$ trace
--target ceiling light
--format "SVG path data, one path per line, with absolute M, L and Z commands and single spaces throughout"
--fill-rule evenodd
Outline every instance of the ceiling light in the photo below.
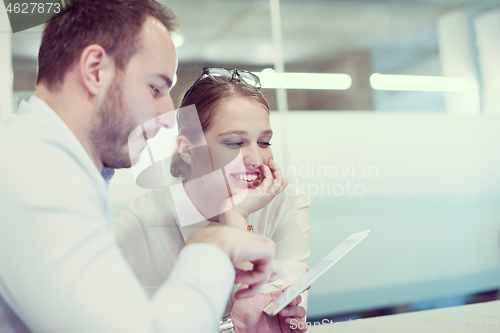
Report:
M 273 89 L 281 88 L 288 89 L 307 89 L 330 90 L 344 90 L 349 89 L 352 83 L 351 77 L 346 74 L 303 73 L 278 73 L 272 72 L 267 69 L 262 72 L 254 72 L 261 79 L 262 88 Z

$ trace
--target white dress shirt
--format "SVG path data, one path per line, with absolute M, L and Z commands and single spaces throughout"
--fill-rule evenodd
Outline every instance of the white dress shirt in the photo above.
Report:
M 125 257 L 150 297 L 152 297 L 169 275 L 177 258 L 179 252 L 187 238 L 201 228 L 219 223 L 207 221 L 196 208 L 185 191 L 182 182 L 178 179 L 168 188 L 149 192 L 124 205 L 114 216 L 115 235 Z M 279 280 L 264 286 L 261 292 L 268 292 L 280 289 L 296 281 L 308 270 L 307 261 L 309 254 L 309 208 L 310 200 L 304 193 L 289 185 L 286 190 L 274 198 L 272 202 L 263 208 L 249 215 L 246 222 L 254 227 L 254 232 L 265 235 L 276 243 L 276 261 L 288 277 L 285 281 Z M 228 313 L 232 307 L 235 289 L 234 287 L 225 312 Z M 180 221 L 200 221 L 202 222 L 181 227 Z M 301 306 L 307 307 L 307 291 L 302 296 Z M 214 265 L 213 270 L 219 270 Z
M 0 125 L 0 332 L 94 333 L 183 332 L 216 332 L 234 281 L 234 269 L 227 255 L 217 247 L 206 244 L 194 244 L 178 250 L 179 256 L 168 280 L 160 285 L 155 297 L 149 300 L 139 282 L 123 257 L 112 232 L 112 222 L 107 195 L 107 184 L 87 153 L 69 128 L 48 105 L 35 96 L 27 102 L 22 102 L 18 116 Z

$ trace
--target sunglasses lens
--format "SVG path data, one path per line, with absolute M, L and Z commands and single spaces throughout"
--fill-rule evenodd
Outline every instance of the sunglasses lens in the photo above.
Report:
M 232 78 L 232 74 L 225 69 L 221 68 L 210 68 L 209 74 L 212 78 L 214 81 L 223 83 L 224 81 L 220 78 Z
M 239 74 L 241 81 L 247 84 L 257 88 L 260 88 L 260 82 L 258 78 L 258 77 L 251 73 L 243 71 L 240 71 Z

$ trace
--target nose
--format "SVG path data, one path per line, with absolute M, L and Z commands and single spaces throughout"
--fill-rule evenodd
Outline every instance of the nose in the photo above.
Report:
M 176 122 L 175 109 L 172 99 L 169 95 L 166 99 L 165 103 L 161 103 L 161 106 L 158 111 L 159 111 L 157 116 L 156 118 L 156 122 L 159 128 L 163 127 L 164 128 L 170 129 L 174 127 Z
M 156 117 L 156 121 L 158 128 L 164 127 L 162 128 L 172 129 L 175 125 L 176 119 L 175 114 L 175 110 L 173 110 L 162 114 Z
M 250 169 L 255 170 L 256 170 L 260 167 L 263 162 L 263 158 L 260 147 L 255 143 L 255 144 L 250 145 L 247 147 L 242 149 L 243 159 L 244 165 Z
M 171 129 L 175 126 L 176 120 L 175 112 L 172 100 L 168 95 L 168 101 L 162 103 L 158 103 L 155 110 L 154 110 L 156 115 L 155 117 L 143 123 L 145 134 L 147 139 L 151 139 L 155 137 L 162 127 L 167 129 Z

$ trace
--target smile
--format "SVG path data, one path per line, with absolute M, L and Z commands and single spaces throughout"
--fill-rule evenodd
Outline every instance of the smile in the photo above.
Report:
M 243 173 L 239 174 L 230 174 L 233 176 L 238 179 L 243 180 L 248 182 L 252 182 L 258 179 L 260 175 L 261 174 L 256 173 L 250 174 Z

